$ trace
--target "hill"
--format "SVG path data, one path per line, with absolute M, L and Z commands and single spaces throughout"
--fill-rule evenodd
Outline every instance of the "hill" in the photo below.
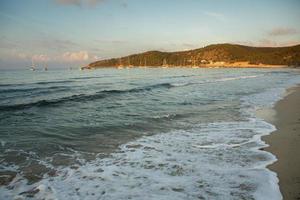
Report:
M 211 45 L 201 48 L 187 51 L 173 52 L 150 51 L 138 54 L 131 55 L 124 57 L 97 61 L 89 64 L 85 68 L 89 69 L 93 68 L 112 67 L 165 67 L 176 67 L 180 66 L 187 67 L 218 67 L 216 66 L 225 67 L 245 67 L 283 66 L 300 66 L 300 45 L 285 47 L 254 47 L 232 44 L 214 44 L 216 45 Z

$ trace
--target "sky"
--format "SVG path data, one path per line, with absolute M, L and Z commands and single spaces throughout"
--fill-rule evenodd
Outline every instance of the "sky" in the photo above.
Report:
M 0 68 L 22 68 L 30 66 L 32 62 L 39 65 L 47 64 L 48 66 L 59 67 L 81 66 L 93 61 L 143 52 L 151 50 L 170 51 L 178 51 L 199 48 L 210 44 L 223 43 L 233 43 L 254 46 L 287 46 L 300 44 L 300 0 L 157 0 L 0 0 Z

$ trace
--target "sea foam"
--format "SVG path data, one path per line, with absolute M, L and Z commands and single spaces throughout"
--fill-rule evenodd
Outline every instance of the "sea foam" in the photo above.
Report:
M 49 199 L 176 199 L 264 199 L 282 199 L 278 188 L 276 175 L 264 167 L 274 161 L 275 157 L 271 154 L 257 149 L 267 146 L 257 137 L 274 130 L 273 126 L 258 119 L 253 118 L 243 122 L 231 122 L 200 124 L 188 131 L 179 130 L 151 136 L 146 136 L 121 146 L 118 152 L 112 154 L 107 158 L 100 158 L 77 168 L 61 168 L 54 177 L 46 177 L 39 182 L 32 185 L 21 184 L 22 177 L 10 184 L 17 184 L 8 189 L 1 189 L 1 198 L 17 198 L 21 196 L 25 197 L 36 191 L 35 198 L 40 199 L 44 198 Z

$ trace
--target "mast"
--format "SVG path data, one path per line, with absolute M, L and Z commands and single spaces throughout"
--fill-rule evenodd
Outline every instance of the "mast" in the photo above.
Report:
M 122 58 L 119 58 L 119 66 L 122 66 Z
M 167 66 L 167 61 L 165 57 L 163 60 L 163 66 Z
M 31 59 L 32 64 L 30 68 L 30 70 L 35 71 L 36 69 L 35 70 L 35 65 L 33 59 Z
M 196 60 L 194 56 L 193 61 L 193 67 L 196 67 Z
M 44 71 L 48 71 L 48 67 L 46 62 L 45 61 L 44 67 Z
M 132 65 L 130 63 L 130 57 L 128 57 L 128 66 Z

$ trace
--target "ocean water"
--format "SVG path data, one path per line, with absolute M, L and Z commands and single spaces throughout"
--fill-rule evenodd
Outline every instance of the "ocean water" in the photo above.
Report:
M 266 146 L 260 137 L 275 130 L 274 126 L 257 117 L 255 111 L 262 108 L 271 107 L 283 96 L 286 89 L 300 83 L 300 71 L 291 69 L 152 69 L 105 69 L 90 71 L 51 70 L 47 71 L 3 70 L 0 74 L 0 199 L 101 199 L 105 200 L 136 199 L 248 199 L 281 199 L 276 173 L 267 169 L 265 166 L 277 160 L 275 156 L 260 149 Z

